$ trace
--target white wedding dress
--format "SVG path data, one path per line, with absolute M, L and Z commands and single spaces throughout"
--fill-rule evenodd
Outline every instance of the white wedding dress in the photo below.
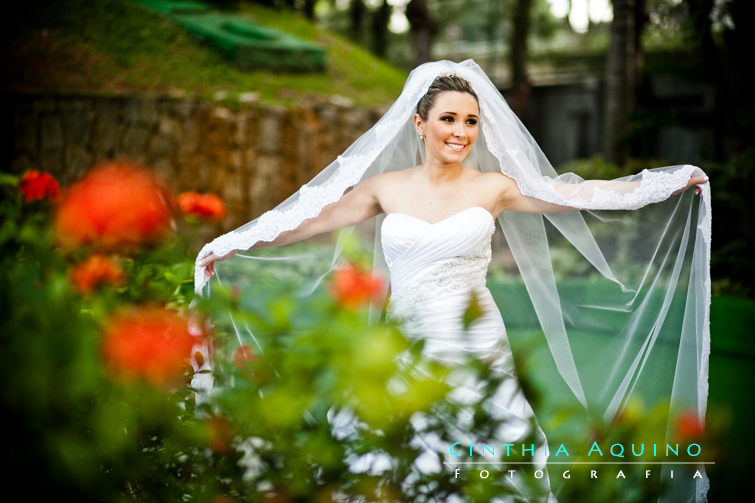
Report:
M 550 492 L 547 472 L 540 480 L 532 477 L 531 470 L 538 469 L 545 471 L 545 436 L 537 424 L 533 411 L 518 383 L 502 317 L 486 284 L 486 272 L 491 259 L 491 239 L 495 229 L 495 219 L 485 208 L 473 206 L 434 223 L 403 213 L 390 213 L 384 218 L 381 229 L 381 239 L 385 259 L 390 271 L 391 294 L 387 317 L 400 321 L 408 338 L 423 338 L 425 354 L 452 367 L 459 366 L 448 378 L 453 389 L 448 398 L 463 404 L 478 400 L 481 395 L 481 385 L 461 366 L 470 355 L 491 363 L 492 369 L 504 378 L 486 409 L 491 416 L 502 421 L 502 425 L 492 438 L 480 438 L 464 428 L 472 419 L 460 417 L 458 425 L 452 425 L 455 440 L 461 443 L 456 450 L 465 456 L 457 457 L 449 453 L 450 444 L 433 434 L 422 435 L 423 417 L 413 417 L 413 425 L 419 434 L 415 440 L 428 449 L 416 461 L 416 468 L 423 472 L 447 471 L 453 477 L 455 461 L 505 461 L 501 444 L 521 444 L 536 439 L 529 480 L 522 482 L 520 476 L 508 477 L 506 470 L 515 468 L 522 474 L 522 466 L 486 465 L 473 465 L 474 470 L 464 470 L 471 476 L 477 476 L 480 469 L 488 469 L 493 477 L 506 478 L 510 494 L 501 496 L 497 501 L 556 501 Z M 476 295 L 483 314 L 464 329 L 463 316 L 473 291 Z M 495 449 L 495 456 L 467 458 L 470 443 L 478 457 L 482 441 Z M 435 452 L 446 452 L 446 459 L 439 459 Z M 537 486 L 533 495 L 533 483 Z

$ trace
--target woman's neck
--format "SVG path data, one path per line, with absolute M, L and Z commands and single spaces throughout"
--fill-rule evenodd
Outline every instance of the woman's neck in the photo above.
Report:
M 445 163 L 428 159 L 422 166 L 422 170 L 430 184 L 434 186 L 441 185 L 457 180 L 461 176 L 464 169 L 460 163 Z

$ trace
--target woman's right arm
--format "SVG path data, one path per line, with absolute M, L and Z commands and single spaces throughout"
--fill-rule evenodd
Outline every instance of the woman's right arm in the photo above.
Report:
M 288 244 L 307 239 L 316 235 L 332 231 L 353 225 L 373 217 L 383 211 L 378 198 L 378 189 L 381 183 L 381 176 L 377 175 L 358 185 L 335 202 L 324 207 L 317 216 L 303 221 L 297 228 L 280 233 L 273 241 L 259 241 L 249 249 L 255 249 Z M 204 268 L 207 276 L 213 276 L 215 261 L 224 260 L 236 254 L 239 250 L 235 250 L 225 255 L 218 257 L 212 253 L 198 262 Z

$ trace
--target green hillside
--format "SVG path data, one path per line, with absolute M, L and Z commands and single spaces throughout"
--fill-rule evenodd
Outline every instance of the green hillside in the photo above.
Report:
M 254 4 L 242 3 L 242 12 L 260 24 L 283 30 L 303 39 L 314 41 L 327 50 L 327 71 L 320 73 L 275 73 L 268 71 L 240 71 L 213 49 L 205 46 L 160 14 L 131 0 L 61 0 L 34 2 L 18 11 L 9 26 L 3 30 L 2 60 L 7 76 L 2 85 L 5 91 L 70 93 L 125 93 L 136 92 L 185 94 L 189 96 L 213 97 L 219 92 L 226 92 L 231 103 L 240 93 L 257 92 L 263 102 L 284 103 L 296 101 L 307 95 L 338 95 L 346 97 L 361 105 L 388 104 L 398 95 L 406 75 L 360 48 L 295 14 L 268 9 Z

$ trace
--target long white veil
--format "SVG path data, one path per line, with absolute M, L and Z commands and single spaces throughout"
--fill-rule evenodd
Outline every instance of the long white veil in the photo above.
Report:
M 459 63 L 444 61 L 424 64 L 412 71 L 400 96 L 383 117 L 325 169 L 276 208 L 203 246 L 198 258 L 251 248 L 257 242 L 267 241 L 313 217 L 355 185 L 381 172 L 411 167 L 422 160 L 423 148 L 411 123 L 417 104 L 437 75 L 454 73 L 468 80 L 479 97 L 480 134 L 465 164 L 483 171 L 499 171 L 514 179 L 524 195 L 576 209 L 559 213 L 539 214 L 504 212 L 498 219 L 511 254 L 514 258 L 531 304 L 561 377 L 576 398 L 591 414 L 612 419 L 635 397 L 647 402 L 667 399 L 670 411 L 667 436 L 671 434 L 673 414 L 691 410 L 702 424 L 705 417 L 708 388 L 711 211 L 709 184 L 703 185 L 699 199 L 689 191 L 673 197 L 674 192 L 684 187 L 691 175 L 703 173 L 696 167 L 688 165 L 664 167 L 609 181 L 586 181 L 572 173 L 558 175 L 534 140 L 478 65 L 472 59 Z M 673 499 L 704 501 L 709 480 L 704 476 L 682 487 Z M 381 216 L 364 224 L 373 228 L 375 267 L 385 269 L 378 233 Z M 209 287 L 203 270 L 197 265 L 194 284 L 198 294 L 206 294 Z M 338 261 L 339 247 L 337 243 L 331 261 L 313 276 L 321 279 Z M 569 250 L 570 260 L 555 260 L 553 249 Z M 225 263 L 218 263 L 216 279 L 222 277 Z M 229 261 L 243 260 L 243 252 Z

